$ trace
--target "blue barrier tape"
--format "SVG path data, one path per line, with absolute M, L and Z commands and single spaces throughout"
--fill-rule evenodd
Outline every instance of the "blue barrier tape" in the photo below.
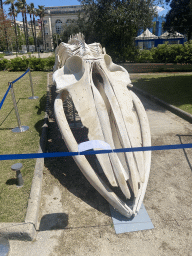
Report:
M 1 109 L 6 98 L 11 87 L 11 82 L 10 84 L 1 102 L 0 103 L 0 109 Z
M 23 74 L 19 77 L 10 83 L 12 83 L 13 84 L 23 77 L 24 75 L 30 71 L 29 67 L 24 74 Z
M 152 146 L 148 147 L 141 147 L 129 148 L 125 148 L 110 150 L 98 150 L 94 151 L 76 152 L 61 152 L 45 153 L 41 153 L 21 154 L 10 154 L 0 155 L 0 160 L 8 160 L 23 159 L 42 158 L 61 157 L 65 157 L 81 155 L 88 155 L 99 154 L 114 153 L 129 152 L 148 151 L 167 150 L 177 149 L 181 149 L 192 148 L 192 144 L 176 144 L 174 145 Z

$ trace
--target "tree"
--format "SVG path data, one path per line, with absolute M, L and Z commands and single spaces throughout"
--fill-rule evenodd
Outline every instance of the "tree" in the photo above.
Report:
M 15 35 L 11 22 L 11 20 L 7 18 L 7 17 L 4 13 L 2 9 L 0 9 L 0 48 L 3 52 L 5 50 L 9 51 L 9 48 L 13 48 L 13 47 L 15 43 Z
M 17 12 L 20 13 L 21 11 L 23 20 L 23 26 L 24 30 L 25 38 L 26 43 L 27 51 L 29 51 L 29 46 L 28 37 L 29 39 L 28 30 L 27 17 L 26 12 L 27 14 L 26 5 L 26 0 L 18 0 L 15 5 L 17 8 Z
M 37 12 L 35 6 L 34 8 L 34 3 L 29 3 L 31 4 L 27 6 L 27 10 L 30 15 L 31 26 L 33 38 L 34 38 L 35 50 L 36 52 L 37 50 L 37 45 L 36 30 L 36 25 L 35 16 L 37 16 Z
M 4 3 L 4 4 L 9 5 L 11 5 L 10 9 L 9 7 L 9 12 L 8 14 L 13 17 L 14 25 L 16 40 L 16 50 L 18 53 L 19 49 L 18 40 L 17 32 L 17 28 L 16 19 L 17 13 L 15 9 L 15 3 L 14 5 L 15 0 L 6 0 Z
M 171 2 L 170 5 L 171 9 L 166 16 L 166 21 L 164 25 L 164 28 L 170 32 L 177 31 L 186 35 L 187 35 L 188 42 L 191 39 L 192 35 L 192 1 L 190 0 L 166 0 L 167 3 Z
M 62 41 L 67 43 L 71 35 L 76 34 L 80 32 L 84 33 L 83 32 L 82 27 L 81 28 L 80 21 L 80 16 L 79 19 L 75 20 L 68 20 L 68 22 L 62 27 L 63 29 L 61 35 L 59 37 L 61 40 Z M 56 34 L 54 36 L 53 34 L 53 39 L 54 49 L 58 44 L 58 35 Z
M 5 25 L 6 21 L 4 12 L 3 8 L 3 4 L 2 0 L 0 0 L 0 13 L 1 19 L 0 20 L 1 24 L 1 28 L 4 32 L 5 38 L 7 49 L 8 51 L 8 44 L 7 33 Z
M 44 6 L 42 5 L 38 5 L 39 9 L 37 9 L 37 13 L 40 18 L 41 30 L 42 38 L 44 49 L 44 51 L 46 46 L 45 37 L 45 31 L 43 19 L 44 15 Z
M 156 1 L 152 0 L 107 0 L 109 1 L 101 0 L 79 0 L 83 6 L 84 13 L 85 17 L 84 21 L 89 31 L 86 35 L 91 41 L 98 41 L 105 47 L 107 51 L 113 58 L 117 58 L 117 60 L 126 60 L 130 59 L 134 53 L 135 46 L 134 39 L 140 29 L 145 29 L 151 26 L 153 18 L 156 12 L 155 8 L 154 8 Z

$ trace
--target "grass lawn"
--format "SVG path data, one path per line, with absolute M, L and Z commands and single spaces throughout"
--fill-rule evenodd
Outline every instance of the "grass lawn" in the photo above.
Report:
M 177 73 L 173 74 L 161 73 L 159 74 L 153 74 L 147 75 L 145 74 L 131 75 L 132 83 L 134 86 L 139 88 L 165 101 L 166 102 L 171 104 L 191 114 L 192 114 L 192 74 L 187 74 Z
M 32 95 L 31 91 L 28 73 L 22 78 L 14 84 L 14 89 L 21 122 L 21 125 L 29 126 L 29 130 L 21 133 L 15 133 L 10 130 L 18 126 L 14 108 L 13 105 L 10 91 L 0 111 L 0 154 L 32 153 L 37 152 L 39 147 L 39 140 L 41 132 L 41 128 L 44 118 L 44 113 L 46 102 L 47 72 L 32 72 L 32 78 L 34 89 L 34 95 L 39 97 L 39 99 L 33 100 L 27 99 Z M 25 218 L 28 200 L 31 187 L 31 183 L 34 173 L 35 159 L 20 160 L 0 161 L 0 222 L 22 222 Z M 8 82 L 12 81 L 25 72 L 14 72 L 0 71 L 0 101 L 1 101 L 8 87 Z M 19 188 L 16 185 L 15 173 L 10 169 L 13 164 L 18 162 L 23 164 L 21 171 L 23 177 L 24 183 L 23 187 Z

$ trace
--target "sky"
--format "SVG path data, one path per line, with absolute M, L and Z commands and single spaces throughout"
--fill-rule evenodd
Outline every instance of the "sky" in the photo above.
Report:
M 35 6 L 35 8 L 38 8 L 38 5 L 44 5 L 46 7 L 57 6 L 61 6 L 76 5 L 80 5 L 80 2 L 77 0 L 45 0 L 26 0 L 27 4 L 31 4 L 29 3 L 33 2 Z M 165 16 L 169 9 L 169 7 L 168 6 L 164 6 L 164 8 L 160 6 L 157 7 L 159 12 L 158 12 L 160 16 L 164 15 Z M 20 13 L 17 18 L 17 20 L 22 21 L 22 17 Z M 4 5 L 4 9 L 7 13 L 9 6 Z

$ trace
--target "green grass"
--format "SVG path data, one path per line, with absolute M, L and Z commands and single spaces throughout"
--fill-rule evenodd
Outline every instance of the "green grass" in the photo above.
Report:
M 136 75 L 132 76 L 132 82 L 134 86 L 139 88 L 165 101 L 166 102 L 171 104 L 191 114 L 192 114 L 192 74 L 154 74 L 150 75 Z
M 21 133 L 14 133 L 10 130 L 18 126 L 10 91 L 0 111 L 0 134 L 1 138 L 0 143 L 0 154 L 34 153 L 38 151 L 39 145 L 39 140 L 41 132 L 41 127 L 43 123 L 46 98 L 47 72 L 32 72 L 32 79 L 34 87 L 34 95 L 40 98 L 36 100 L 30 100 L 27 98 L 31 96 L 31 91 L 28 73 L 24 77 L 14 84 L 14 89 L 18 108 L 21 122 L 21 125 L 25 125 L 29 126 L 29 130 Z M 35 159 L 31 159 L 27 160 L 20 160 L 0 161 L 0 222 L 22 222 L 25 218 L 28 200 L 31 187 L 32 178 L 34 173 Z M 12 81 L 25 72 L 14 72 L 0 71 L 0 102 L 3 97 L 8 87 L 8 82 Z M 23 163 L 23 168 L 21 170 L 24 182 L 24 186 L 19 189 L 16 185 L 15 173 L 11 170 L 11 166 L 18 162 Z

